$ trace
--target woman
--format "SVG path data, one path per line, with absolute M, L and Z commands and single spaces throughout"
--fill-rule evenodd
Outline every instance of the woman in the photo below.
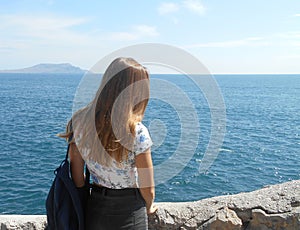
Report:
M 84 186 L 84 164 L 88 167 L 94 183 L 86 207 L 86 229 L 148 229 L 147 214 L 153 214 L 157 209 L 153 204 L 155 195 L 153 173 L 153 168 L 150 149 L 152 142 L 147 129 L 142 123 L 143 116 L 149 99 L 149 76 L 147 70 L 132 58 L 118 58 L 109 65 L 103 76 L 101 84 L 94 99 L 91 103 L 74 114 L 67 126 L 67 132 L 63 137 L 68 138 L 70 145 L 69 154 L 73 181 L 80 191 Z

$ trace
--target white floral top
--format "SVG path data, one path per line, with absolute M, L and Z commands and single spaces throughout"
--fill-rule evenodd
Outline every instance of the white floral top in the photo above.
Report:
M 113 159 L 111 166 L 105 166 L 98 163 L 90 159 L 86 163 L 92 176 L 93 182 L 100 185 L 108 188 L 119 189 L 133 187 L 138 187 L 138 183 L 137 181 L 138 177 L 137 173 L 137 169 L 135 165 L 135 156 L 146 151 L 153 144 L 147 128 L 140 122 L 136 126 L 136 134 L 134 144 L 133 151 L 128 153 L 128 159 L 125 161 L 123 161 L 121 166 Z

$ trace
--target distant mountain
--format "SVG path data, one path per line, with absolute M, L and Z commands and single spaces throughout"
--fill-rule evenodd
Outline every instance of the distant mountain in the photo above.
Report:
M 84 70 L 78 67 L 72 65 L 68 63 L 56 64 L 43 63 L 43 64 L 34 65 L 34 66 L 26 68 L 21 69 L 9 70 L 1 70 L 0 73 L 63 73 L 78 74 L 82 74 L 86 72 L 86 70 Z

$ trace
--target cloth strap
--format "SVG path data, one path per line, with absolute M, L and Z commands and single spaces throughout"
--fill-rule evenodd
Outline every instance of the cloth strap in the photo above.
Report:
M 90 182 L 90 173 L 88 168 L 86 164 L 85 166 L 85 186 L 87 187 L 91 187 Z M 65 158 L 65 162 L 66 160 L 67 162 L 69 153 L 70 145 L 70 144 L 68 144 L 67 150 Z

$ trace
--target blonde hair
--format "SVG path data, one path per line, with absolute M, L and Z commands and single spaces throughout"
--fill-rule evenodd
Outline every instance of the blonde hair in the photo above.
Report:
M 106 165 L 110 163 L 113 157 L 118 163 L 128 158 L 128 152 L 132 150 L 135 136 L 135 127 L 137 123 L 142 121 L 149 97 L 150 90 L 149 81 L 149 75 L 147 69 L 131 58 L 117 58 L 110 64 L 104 74 L 99 88 L 94 99 L 86 106 L 75 113 L 70 120 L 67 125 L 65 134 L 60 135 L 60 137 L 69 138 L 74 135 L 75 142 L 84 159 L 89 158 Z M 100 142 L 100 148 L 95 146 Z M 91 134 L 94 129 L 94 135 Z

